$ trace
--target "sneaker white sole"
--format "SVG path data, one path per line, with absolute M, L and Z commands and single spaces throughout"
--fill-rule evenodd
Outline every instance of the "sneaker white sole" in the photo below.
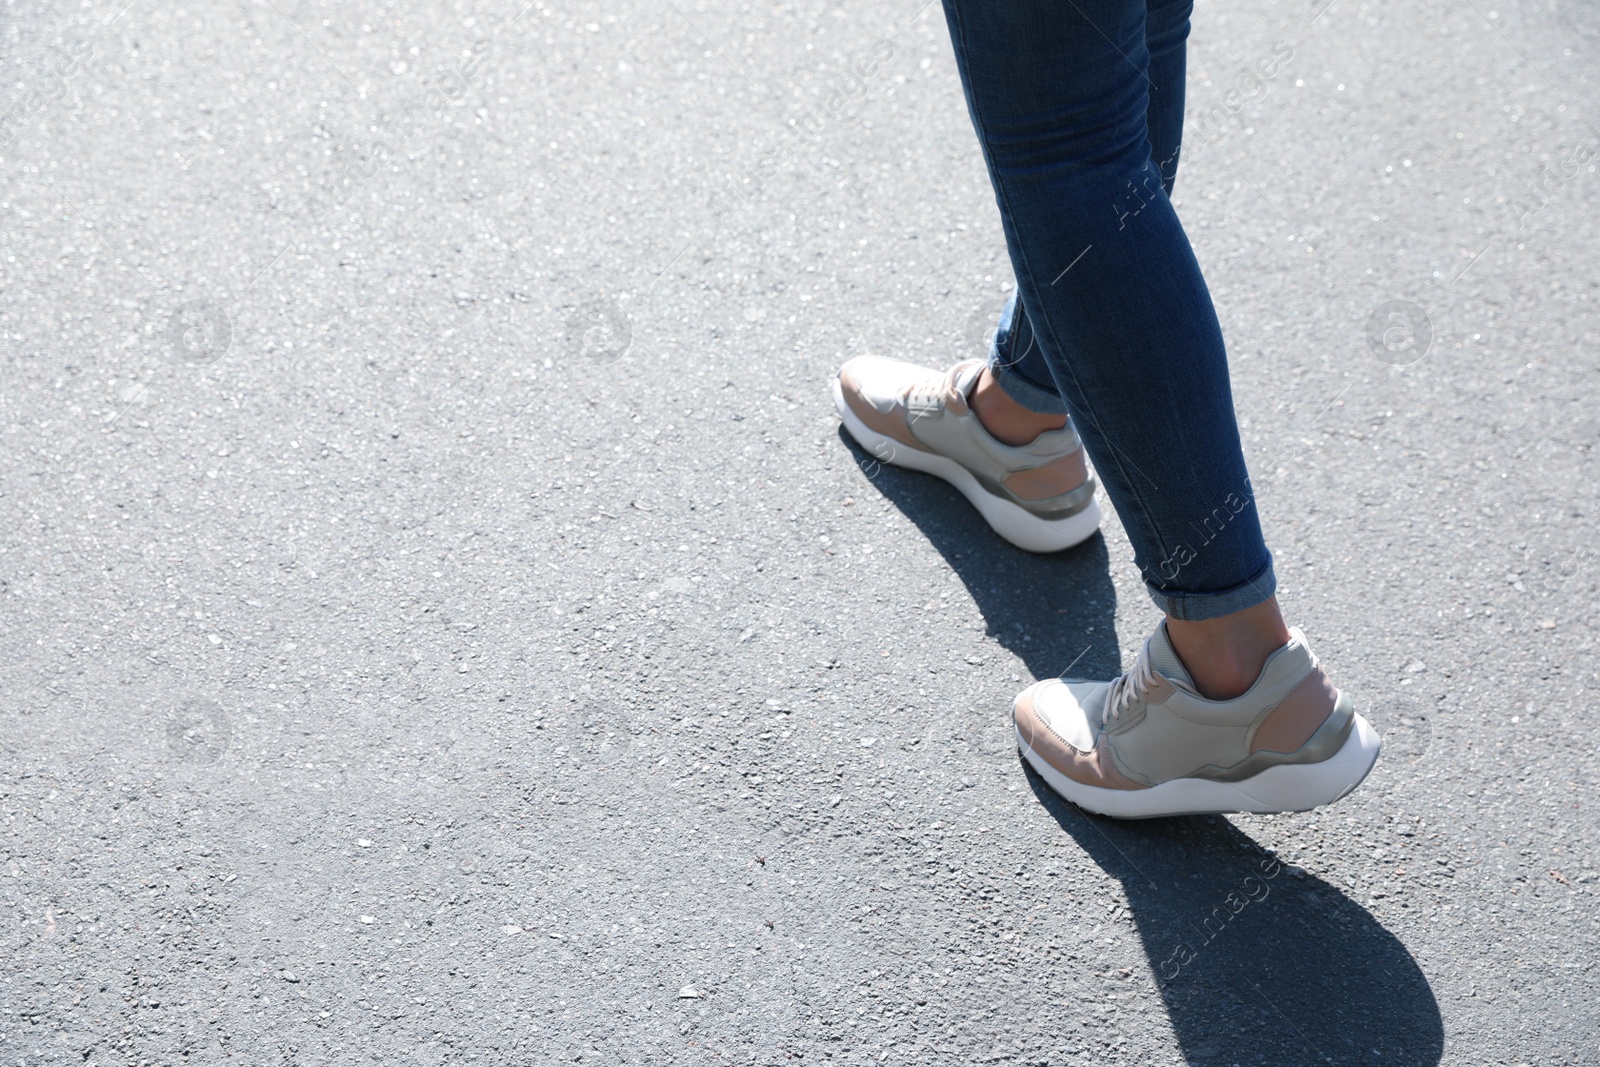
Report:
M 1358 787 L 1374 767 L 1382 744 L 1379 735 L 1364 717 L 1356 713 L 1348 739 L 1336 754 L 1316 764 L 1279 764 L 1239 782 L 1221 782 L 1196 778 L 1177 779 L 1145 789 L 1118 790 L 1086 785 L 1065 776 L 1036 755 L 1018 730 L 1018 746 L 1030 766 L 1062 797 L 1087 810 L 1112 817 L 1132 819 L 1194 814 L 1271 813 L 1308 810 L 1338 801 Z
M 1012 544 L 1030 552 L 1051 553 L 1075 546 L 1092 536 L 1100 527 L 1101 513 L 1097 500 L 1092 500 L 1084 510 L 1062 519 L 1049 520 L 1038 517 L 1018 505 L 989 493 L 965 467 L 953 460 L 934 453 L 913 449 L 866 426 L 850 409 L 843 398 L 841 385 L 836 377 L 832 384 L 833 397 L 840 416 L 851 437 L 879 461 L 935 475 L 947 481 L 960 491 L 999 535 Z

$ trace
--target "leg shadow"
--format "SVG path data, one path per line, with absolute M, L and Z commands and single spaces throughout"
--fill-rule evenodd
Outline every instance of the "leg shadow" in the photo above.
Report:
M 1187 1062 L 1205 1067 L 1381 1064 L 1385 1067 L 1436 1067 L 1443 1055 L 1443 1024 L 1431 987 L 1407 949 L 1364 909 L 1332 885 L 1286 865 L 1220 815 L 1126 822 L 1089 815 L 1061 799 L 1019 759 L 1039 802 L 1102 868 L 1123 881 L 1132 917 Z M 1114 626 L 1115 597 L 1104 539 L 1099 534 L 1067 552 L 1042 557 L 1019 550 L 1000 539 L 953 488 L 933 477 L 880 464 L 840 427 L 840 435 L 877 489 L 915 523 L 965 583 L 996 639 L 1024 661 L 1035 677 L 1062 675 L 1109 678 L 1122 670 Z
M 1030 785 L 1044 807 L 1101 867 L 1124 883 L 1129 909 L 1187 1062 L 1198 1065 L 1281 1067 L 1286 1064 L 1381 1064 L 1385 1067 L 1436 1067 L 1443 1054 L 1443 1024 L 1431 987 L 1407 949 L 1359 905 L 1330 884 L 1282 862 L 1220 815 L 1127 822 L 1091 816 L 1059 798 L 1024 764 Z
M 1072 549 L 1046 556 L 1017 549 L 998 536 L 958 491 L 937 477 L 884 464 L 860 447 L 841 425 L 838 433 L 876 489 L 920 529 L 962 580 L 987 623 L 989 634 L 1023 661 L 1035 678 L 1062 675 L 1070 666 L 1072 676 L 1111 677 L 1122 670 L 1114 627 L 1116 595 L 1109 573 L 1106 543 L 1099 533 Z

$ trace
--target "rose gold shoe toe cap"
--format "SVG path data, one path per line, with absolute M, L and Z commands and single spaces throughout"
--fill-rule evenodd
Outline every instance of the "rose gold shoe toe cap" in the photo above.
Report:
M 1019 739 L 1037 757 L 1058 773 L 1080 784 L 1096 787 L 1125 790 L 1145 787 L 1123 774 L 1108 751 L 1103 735 L 1097 741 L 1093 749 L 1087 751 L 1077 748 L 1049 723 L 1039 710 L 1039 697 L 1050 687 L 1064 685 L 1059 680 L 1051 679 L 1031 685 L 1016 697 L 1014 708 L 1014 717 Z

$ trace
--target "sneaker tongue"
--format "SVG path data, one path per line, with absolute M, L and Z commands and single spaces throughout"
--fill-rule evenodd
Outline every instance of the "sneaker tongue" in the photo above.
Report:
M 986 365 L 983 360 L 973 359 L 959 364 L 950 371 L 950 385 L 953 391 L 965 401 L 969 399 L 973 388 Z
M 1169 639 L 1164 620 L 1152 635 L 1149 642 L 1149 661 L 1154 670 L 1169 680 L 1195 692 L 1195 686 L 1192 679 L 1183 666 Z

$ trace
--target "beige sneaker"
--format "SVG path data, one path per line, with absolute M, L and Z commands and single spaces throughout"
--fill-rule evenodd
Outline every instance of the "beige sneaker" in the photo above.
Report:
M 1045 680 L 1017 696 L 1014 715 L 1019 746 L 1028 763 L 1063 797 L 1090 811 L 1125 819 L 1203 813 L 1300 811 L 1337 801 L 1355 789 L 1373 768 L 1381 745 L 1376 731 L 1331 684 L 1298 629 L 1291 629 L 1292 640 L 1270 656 L 1252 689 L 1234 700 L 1212 701 L 1199 696 L 1168 639 L 1164 621 L 1146 641 L 1133 669 L 1111 682 Z
M 1026 446 L 1010 447 L 991 436 L 971 411 L 967 399 L 984 367 L 983 360 L 964 361 L 945 373 L 874 355 L 849 359 L 833 384 L 834 400 L 842 421 L 852 437 L 878 460 L 940 476 L 960 490 L 998 534 L 1016 546 L 1034 552 L 1054 552 L 1076 545 L 1095 533 L 1101 520 L 1094 485 L 1078 438 L 1070 423 L 1063 429 L 1045 433 Z

